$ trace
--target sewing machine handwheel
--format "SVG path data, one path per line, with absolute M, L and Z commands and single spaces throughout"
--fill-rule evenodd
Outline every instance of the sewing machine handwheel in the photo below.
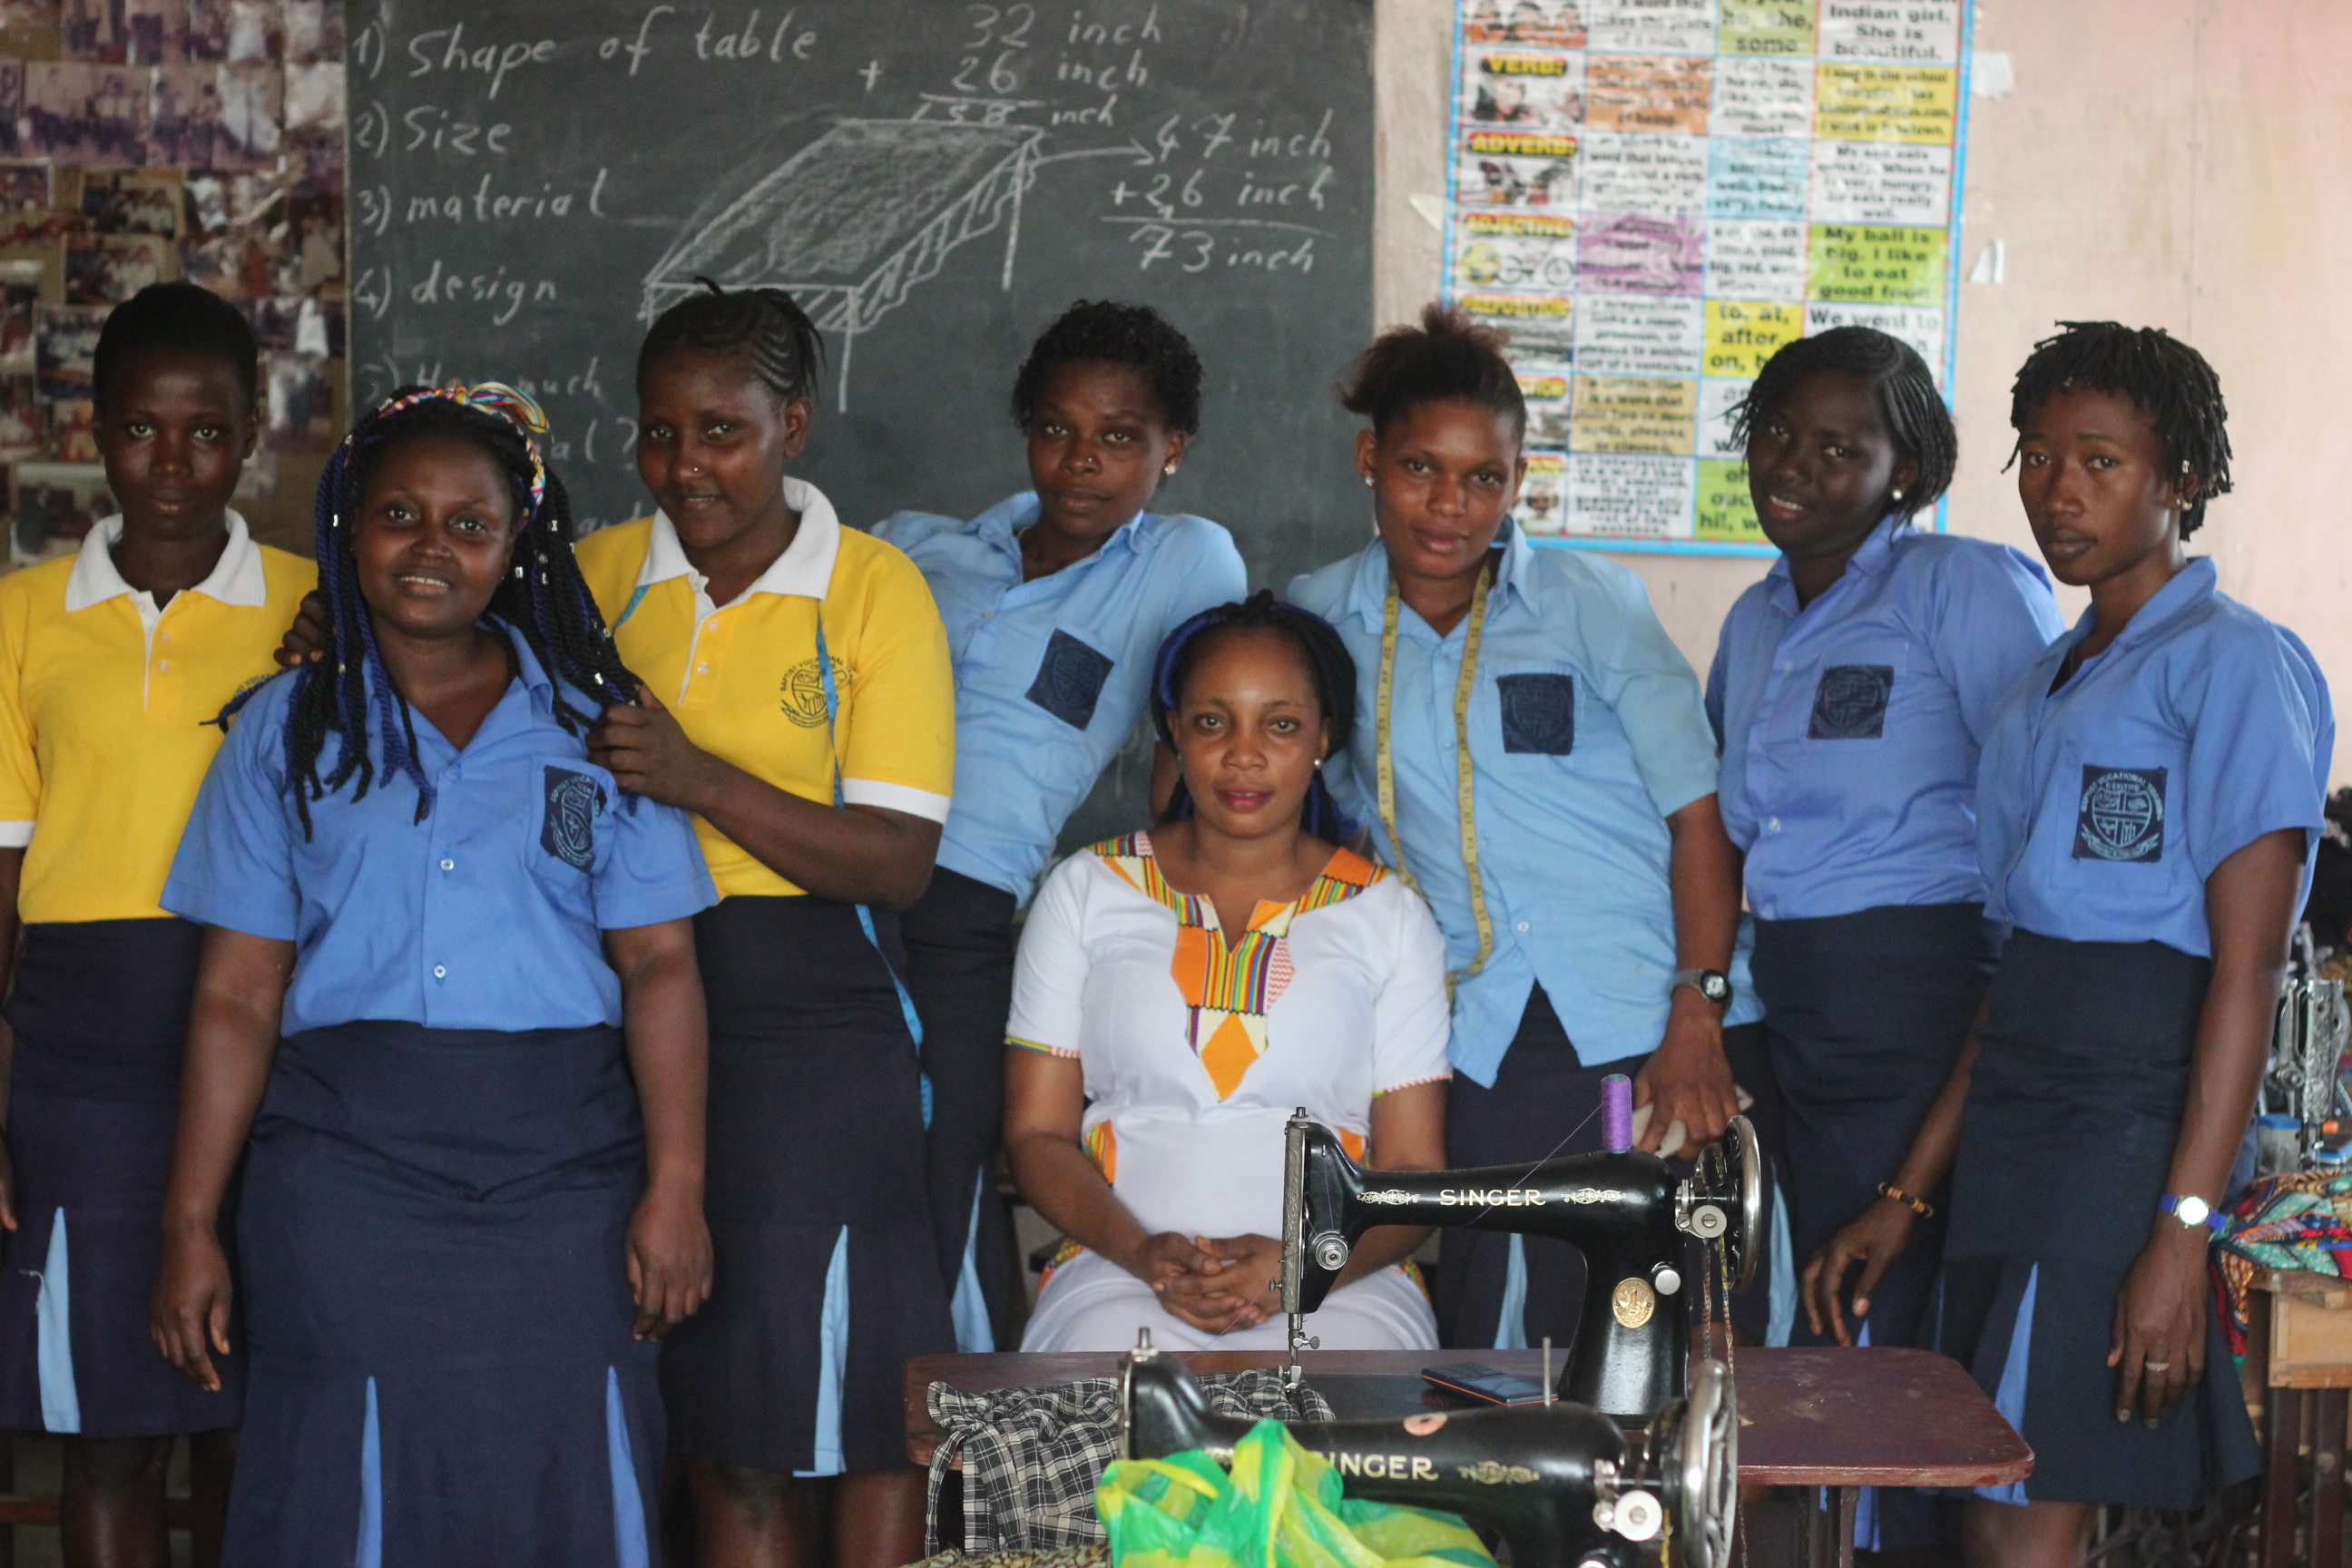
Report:
M 1729 1369 L 1721 1362 L 1706 1358 L 1690 1363 L 1689 1394 L 1668 1437 L 1661 1465 L 1675 1516 L 1675 1568 L 1729 1568 L 1738 1516 L 1737 1441 L 1738 1421 L 1735 1393 Z
M 1736 1191 L 1722 1194 L 1736 1200 L 1740 1225 L 1732 1263 L 1730 1289 L 1735 1291 L 1748 1288 L 1765 1244 L 1764 1229 L 1765 1163 L 1753 1125 L 1746 1116 L 1734 1116 L 1724 1135 L 1704 1159 L 1721 1158 L 1728 1166 L 1736 1157 L 1737 1166 L 1721 1173 L 1737 1184 Z

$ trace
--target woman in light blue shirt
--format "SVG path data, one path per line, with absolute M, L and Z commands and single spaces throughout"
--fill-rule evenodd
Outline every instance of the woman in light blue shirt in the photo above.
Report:
M 1911 518 L 1934 507 L 1953 474 L 1957 436 L 1927 363 L 1905 342 L 1874 329 L 1846 326 L 1788 343 L 1767 363 L 1738 415 L 1755 509 L 1781 559 L 1733 605 L 1717 645 L 1706 700 L 1723 750 L 1720 799 L 1756 921 L 1754 973 L 1782 1104 L 1792 1258 L 1811 1259 L 1797 1342 L 1925 1344 L 1948 1194 L 1904 1181 L 1903 1160 L 1954 1065 L 1992 971 L 1998 933 L 1983 917 L 1972 801 L 1979 747 L 2000 698 L 2061 626 L 2042 569 L 2006 545 L 1917 530 Z M 1895 1551 L 1930 1544 L 1948 1531 L 1909 1492 L 1866 1496 L 1859 1543 Z M 1839 1286 L 1858 1259 L 1854 1330 L 1843 1318 Z
M 2335 736 L 2326 680 L 2299 638 L 2218 592 L 2212 562 L 2188 558 L 2183 542 L 2231 480 L 2221 393 L 2203 357 L 2158 331 L 2080 322 L 2035 349 L 2013 392 L 2021 497 L 2042 554 L 2061 582 L 2090 588 L 2091 609 L 2027 668 L 1998 710 L 1983 748 L 1977 795 L 1988 917 L 2013 926 L 1957 1082 L 1920 1135 L 1925 1153 L 1957 1162 L 1942 1280 L 1939 1348 L 1965 1363 L 2036 1451 L 2032 1477 L 1969 1500 L 1963 1534 L 1971 1564 L 2078 1564 L 2101 1505 L 2189 1510 L 2261 1468 L 2231 1355 L 2210 1309 L 2208 1243 L 2265 1058 L 2290 930 L 2308 882 Z
M 1024 1291 L 1002 1205 L 980 1201 L 1001 1131 L 1005 1021 L 1011 1006 L 1013 917 L 1032 894 L 1063 827 L 1143 714 L 1155 652 L 1167 633 L 1205 609 L 1244 597 L 1246 571 L 1227 531 L 1200 517 L 1145 510 L 1199 430 L 1202 370 L 1190 344 L 1173 326 L 1147 307 L 1082 301 L 1040 336 L 1015 380 L 1012 411 L 1025 437 L 1032 487 L 970 520 L 900 511 L 874 530 L 922 569 L 948 630 L 956 679 L 956 783 L 934 872 L 923 898 L 899 915 L 933 1105 L 927 1142 L 929 1202 L 962 1350 L 995 1349 Z
M 1342 811 L 1373 829 L 1380 852 L 1426 896 L 1446 939 L 1454 1003 L 1446 1157 L 1458 1166 L 1498 1163 L 1601 1147 L 1601 1079 L 1633 1071 L 1638 1100 L 1654 1108 L 1643 1146 L 1656 1148 L 1675 1122 L 1695 1141 L 1717 1136 L 1737 1110 L 1740 1083 L 1762 1096 L 1769 1082 L 1739 939 L 1737 858 L 1717 815 L 1716 751 L 1697 679 L 1661 627 L 1638 577 L 1596 554 L 1535 548 L 1506 521 L 1523 471 L 1524 403 L 1498 336 L 1434 305 L 1417 326 L 1384 332 L 1358 365 L 1345 403 L 1370 421 L 1357 446 L 1379 535 L 1363 552 L 1292 583 L 1288 597 L 1337 626 L 1359 667 L 1360 710 L 1373 716 L 1373 734 L 1327 768 Z M 1435 1292 L 1441 1334 L 1450 1347 L 1570 1344 L 1585 1288 L 1582 1254 L 1564 1242 L 1449 1230 Z M 1759 1315 L 1744 1326 L 1760 1338 L 1763 1290 L 1743 1299 Z
M 233 1563 L 646 1564 L 652 1557 L 664 1424 L 653 1342 L 708 1299 L 713 1254 L 702 1207 L 707 1031 L 690 919 L 716 896 L 686 815 L 621 793 L 583 739 L 600 709 L 634 689 L 572 560 L 568 507 L 530 438 L 544 424 L 522 395 L 490 386 L 404 393 L 362 421 L 322 476 L 316 520 L 330 657 L 257 688 L 206 776 L 163 897 L 166 909 L 209 927 L 194 996 L 152 1322 L 158 1347 L 194 1381 L 214 1384 L 232 1307 L 247 1320 L 247 1405 L 223 1556 Z M 242 1162 L 234 1304 L 219 1209 Z

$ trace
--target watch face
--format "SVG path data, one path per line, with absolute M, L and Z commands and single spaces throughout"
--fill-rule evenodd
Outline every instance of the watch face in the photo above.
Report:
M 2202 1199 L 2194 1195 L 2181 1198 L 2176 1209 L 2177 1217 L 2183 1225 L 2192 1226 L 2203 1224 L 2209 1216 L 2210 1206 Z
M 1702 993 L 1709 1001 L 1721 1002 L 1729 997 L 1730 988 L 1727 979 L 1720 974 L 1710 973 L 1704 976 L 1699 984 Z

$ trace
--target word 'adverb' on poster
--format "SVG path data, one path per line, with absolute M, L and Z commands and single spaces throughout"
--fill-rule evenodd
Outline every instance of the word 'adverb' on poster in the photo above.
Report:
M 1945 385 L 1950 374 L 1969 16 L 1962 0 L 1459 0 L 1445 292 L 1476 319 L 1507 330 L 1529 412 L 1529 466 L 1516 518 L 1533 535 L 1616 549 L 1767 553 L 1731 428 L 1738 405 L 1765 360 L 1790 340 L 1844 323 L 1874 325 L 1915 345 Z

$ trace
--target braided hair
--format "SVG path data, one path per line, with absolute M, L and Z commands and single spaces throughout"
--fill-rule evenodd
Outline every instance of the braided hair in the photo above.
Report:
M 1430 403 L 1464 401 L 1511 419 L 1516 437 L 1524 437 L 1527 422 L 1526 400 L 1504 350 L 1508 336 L 1500 331 L 1475 323 L 1460 308 L 1433 302 L 1423 309 L 1418 327 L 1397 326 L 1381 332 L 1352 366 L 1349 380 L 1339 390 L 1343 408 L 1370 420 L 1376 435 L 1384 436 L 1392 421 L 1410 410 Z
M 708 292 L 686 296 L 665 310 L 653 323 L 640 348 L 635 376 L 641 388 L 655 365 L 681 352 L 714 354 L 730 360 L 768 388 L 781 405 L 814 397 L 816 375 L 824 362 L 823 341 L 813 321 L 787 291 L 771 287 L 728 291 L 709 277 L 695 279 Z
M 1293 604 L 1275 599 L 1270 590 L 1261 590 L 1244 602 L 1225 604 L 1195 616 L 1167 635 L 1156 656 L 1150 696 L 1151 720 L 1160 739 L 1173 752 L 1177 750 L 1171 716 L 1181 704 L 1183 684 L 1204 652 L 1226 633 L 1270 630 L 1294 646 L 1307 668 L 1328 728 L 1329 754 L 1335 755 L 1349 745 L 1357 723 L 1356 664 L 1336 630 L 1321 617 Z M 1337 807 L 1319 768 L 1311 782 L 1302 808 L 1301 826 L 1309 835 L 1342 843 L 1354 830 Z M 1161 820 L 1177 821 L 1192 815 L 1193 802 L 1180 774 Z
M 1046 375 L 1060 365 L 1074 363 L 1118 364 L 1135 374 L 1149 392 L 1167 429 L 1188 436 L 1199 433 L 1202 366 L 1185 336 L 1155 310 L 1144 306 L 1083 300 L 1073 305 L 1037 339 L 1017 375 L 1012 395 L 1012 409 L 1016 425 L 1025 431 L 1032 423 Z
M 489 383 L 477 387 L 404 388 L 362 419 L 331 458 L 321 477 L 315 504 L 316 551 L 330 632 L 327 657 L 295 672 L 285 731 L 285 775 L 308 839 L 311 832 L 310 804 L 356 780 L 352 801 L 362 800 L 380 769 L 384 779 L 404 772 L 418 787 L 415 820 L 423 822 L 434 805 L 434 786 L 421 765 L 411 709 L 382 661 L 352 549 L 353 512 L 386 454 L 404 440 L 430 437 L 461 440 L 487 455 L 510 482 L 519 524 L 512 565 L 493 594 L 487 614 L 518 631 L 555 683 L 554 718 L 569 734 L 583 735 L 594 721 L 566 700 L 564 683 L 610 704 L 634 701 L 637 682 L 623 664 L 574 558 L 571 509 L 562 481 L 544 468 L 530 432 L 546 428 L 535 403 L 511 388 Z M 318 766 L 329 733 L 341 737 L 338 761 L 322 780 Z M 253 693 L 247 691 L 223 710 L 224 725 Z M 372 728 L 382 760 L 370 755 Z
M 1952 418 L 1924 359 L 1907 342 L 1878 330 L 1862 326 L 1843 326 L 1791 341 L 1772 354 L 1733 412 L 1733 440 L 1744 448 L 1758 420 L 1790 394 L 1798 382 L 1817 372 L 1834 372 L 1855 377 L 1872 389 L 1899 456 L 1915 463 L 1916 475 L 1892 508 L 1907 517 L 1932 507 L 1949 487 L 1956 468 L 1957 437 Z
M 2226 407 L 2215 371 L 2198 351 L 2159 329 L 2131 329 L 2113 321 L 2061 321 L 2062 332 L 2041 341 L 2018 373 L 2012 390 L 2011 425 L 2021 432 L 2032 414 L 2054 395 L 2075 387 L 2126 397 L 2149 416 L 2161 447 L 2167 473 L 2177 482 L 2193 479 L 2194 486 L 2181 485 L 2179 535 L 2185 540 L 2202 524 L 2208 501 L 2231 489 Z

